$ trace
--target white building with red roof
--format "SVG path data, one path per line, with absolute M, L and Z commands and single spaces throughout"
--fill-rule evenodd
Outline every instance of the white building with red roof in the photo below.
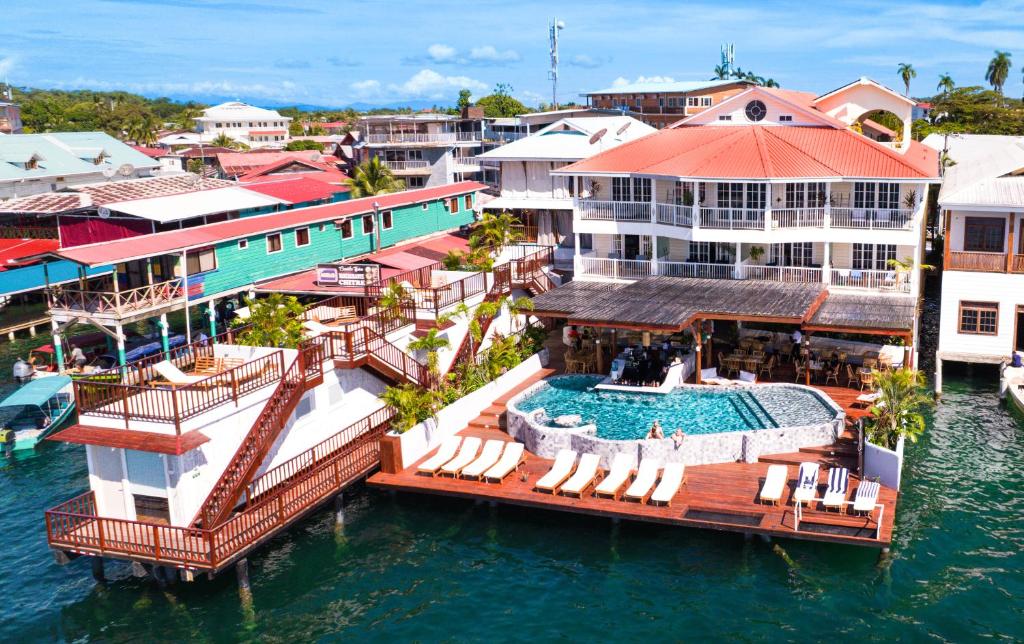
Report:
M 820 283 L 851 294 L 915 297 L 920 293 L 920 270 L 927 185 L 939 182 L 936 152 L 910 139 L 911 112 L 914 102 L 866 78 L 820 96 L 796 91 L 754 87 L 646 137 L 630 142 L 551 172 L 574 180 L 575 277 L 584 280 L 634 280 L 653 275 L 705 278 Z M 880 111 L 893 113 L 903 124 L 903 131 L 890 143 L 877 142 L 860 133 L 862 122 Z
M 284 147 L 289 139 L 289 125 L 293 118 L 283 116 L 277 111 L 257 107 L 236 101 L 224 103 L 205 109 L 202 115 L 196 118 L 196 130 L 202 142 L 210 142 L 222 134 L 253 147 Z

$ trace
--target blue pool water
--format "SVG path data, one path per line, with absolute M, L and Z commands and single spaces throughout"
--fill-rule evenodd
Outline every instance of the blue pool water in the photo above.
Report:
M 679 428 L 688 435 L 807 425 L 828 422 L 835 418 L 836 412 L 816 393 L 799 387 L 783 386 L 719 389 L 679 388 L 668 394 L 620 392 L 594 389 L 603 377 L 577 375 L 549 379 L 544 387 L 518 402 L 517 407 L 526 413 L 543 408 L 550 419 L 565 415 L 580 415 L 585 423 L 596 423 L 598 437 L 616 440 L 632 440 L 644 437 L 654 421 L 659 420 L 667 436 Z

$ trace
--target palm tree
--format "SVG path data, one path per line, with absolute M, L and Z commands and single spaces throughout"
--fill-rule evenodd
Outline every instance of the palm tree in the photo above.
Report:
M 723 80 L 728 78 L 729 74 L 728 66 L 723 64 L 715 65 L 714 71 L 715 77 L 711 80 Z
M 513 332 L 517 332 L 520 327 L 520 316 L 526 312 L 534 310 L 534 303 L 529 297 L 523 296 L 516 298 L 506 298 L 504 304 L 509 313 L 512 317 Z
M 186 130 L 192 130 L 196 125 L 194 120 L 202 115 L 202 110 L 195 106 L 188 105 L 175 117 L 175 124 L 180 128 Z
M 951 93 L 955 88 L 955 84 L 949 73 L 945 73 L 939 75 L 939 81 L 936 89 L 945 95 Z
M 504 247 L 517 240 L 521 235 L 516 227 L 519 222 L 510 214 L 503 212 L 499 214 L 486 213 L 481 222 L 471 237 L 470 246 L 476 249 L 481 248 L 500 252 Z
M 426 335 L 416 340 L 409 342 L 407 348 L 413 351 L 426 351 L 428 373 L 431 374 L 431 383 L 437 383 L 439 374 L 439 361 L 438 350 L 450 347 L 450 342 L 447 337 L 438 336 L 439 329 L 435 327 L 429 330 Z
M 391 319 L 398 318 L 401 314 L 402 305 L 406 303 L 410 300 L 410 295 L 404 286 L 397 282 L 391 282 L 381 294 L 378 300 L 377 305 L 380 310 L 387 313 Z
M 897 285 L 901 286 L 905 282 L 906 278 L 914 269 L 914 259 L 911 257 L 906 257 L 901 260 L 894 258 L 888 260 L 887 265 L 897 273 Z M 928 264 L 921 264 L 920 269 L 926 271 L 934 270 L 935 266 Z
M 901 78 L 905 86 L 905 95 L 909 97 L 910 83 L 913 78 L 916 78 L 917 74 L 916 70 L 913 68 L 912 64 L 906 63 L 900 63 L 898 67 L 898 74 Z
M 382 163 L 379 157 L 374 156 L 367 161 L 359 165 L 355 170 L 352 177 L 347 180 L 346 184 L 350 189 L 351 199 L 401 191 L 405 189 L 404 182 L 395 178 L 391 170 Z
M 249 148 L 245 144 L 233 139 L 222 132 L 219 134 L 210 142 L 212 146 L 243 150 Z
M 431 391 L 407 383 L 399 386 L 390 386 L 386 388 L 380 397 L 383 402 L 394 410 L 395 414 L 391 421 L 392 428 L 399 433 L 403 433 L 431 416 L 437 409 L 438 400 Z
M 246 305 L 250 311 L 245 330 L 239 334 L 237 342 L 242 345 L 264 347 L 297 348 L 303 339 L 304 333 L 300 318 L 305 309 L 294 296 L 286 296 L 280 293 L 273 293 L 267 297 L 256 301 L 246 297 Z M 244 324 L 239 319 L 237 324 Z
M 880 395 L 875 404 L 870 410 L 871 415 L 867 420 L 868 438 L 874 443 L 888 449 L 895 449 L 900 438 L 904 437 L 915 443 L 923 433 L 926 425 L 923 410 L 931 404 L 931 398 L 924 392 L 925 378 L 922 372 L 906 368 L 887 371 L 873 371 L 874 382 Z
M 996 50 L 994 55 L 989 64 L 986 73 L 985 80 L 991 84 L 993 88 L 998 94 L 1002 95 L 1004 85 L 1008 77 L 1010 68 L 1012 67 L 1011 54 L 1007 52 Z

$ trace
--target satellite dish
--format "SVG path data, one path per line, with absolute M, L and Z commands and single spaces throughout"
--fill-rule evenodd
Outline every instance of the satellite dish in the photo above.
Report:
M 623 134 L 630 126 L 632 122 L 628 121 L 625 123 L 617 130 L 616 134 L 619 135 Z
M 131 176 L 135 170 L 133 165 L 129 163 L 124 163 L 117 169 L 117 173 L 125 177 Z
M 108 165 L 108 166 L 104 167 L 102 171 L 103 176 L 109 179 L 113 177 L 117 173 L 117 169 L 112 166 Z
M 101 219 L 106 219 L 110 217 L 111 211 L 106 207 L 102 206 L 98 208 L 98 214 Z
M 316 152 L 315 153 L 311 155 L 310 160 L 316 162 L 320 161 L 322 159 L 322 155 L 320 153 Z
M 589 139 L 589 143 L 592 145 L 598 142 L 607 132 L 607 128 L 603 128 L 597 132 Z

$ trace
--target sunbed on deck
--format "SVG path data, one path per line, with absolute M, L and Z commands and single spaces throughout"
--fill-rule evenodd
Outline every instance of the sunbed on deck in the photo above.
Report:
M 618 453 L 612 461 L 611 467 L 604 479 L 599 483 L 594 492 L 595 496 L 616 499 L 631 474 L 635 458 L 634 454 L 622 453 Z
M 849 486 L 849 470 L 846 468 L 831 468 L 828 475 L 828 486 L 822 502 L 825 509 L 835 509 L 842 512 Z
M 623 499 L 627 501 L 636 501 L 642 503 L 646 503 L 647 499 L 650 494 L 653 487 L 658 478 L 658 473 L 661 467 L 660 460 L 649 457 L 642 460 L 638 468 L 636 477 L 624 494 Z
M 548 492 L 552 494 L 557 493 L 558 489 L 569 477 L 572 474 L 577 455 L 575 451 L 567 449 L 563 449 L 558 452 L 550 470 L 536 482 L 535 487 L 538 491 Z
M 153 368 L 164 380 L 155 382 L 152 384 L 167 384 L 173 387 L 193 385 L 208 379 L 209 375 L 205 374 L 201 375 L 189 375 L 184 373 L 169 361 L 165 360 L 153 364 Z
M 776 505 L 779 504 L 786 485 L 788 474 L 788 470 L 787 466 L 780 464 L 774 464 L 769 466 L 766 476 L 759 495 L 759 501 L 762 503 L 769 502 Z
M 479 437 L 471 436 L 464 439 L 457 455 L 451 460 L 442 466 L 439 473 L 443 475 L 458 476 L 462 469 L 471 463 L 476 457 L 482 441 Z
M 852 508 L 852 512 L 870 514 L 874 509 L 877 502 L 880 489 L 880 483 L 873 481 L 861 481 L 856 491 Z
M 451 436 L 443 441 L 434 456 L 431 457 L 418 466 L 418 472 L 426 474 L 435 475 L 440 467 L 452 459 L 455 455 L 462 441 L 462 436 Z
M 562 485 L 561 489 L 562 495 L 569 495 L 580 497 L 593 484 L 597 474 L 600 458 L 597 454 L 585 453 L 580 458 L 579 463 L 573 475 Z
M 793 494 L 793 498 L 794 504 L 799 503 L 809 504 L 817 495 L 819 464 L 812 462 L 805 462 L 800 465 L 797 482 L 797 486 Z
M 667 463 L 664 467 L 660 481 L 650 498 L 650 503 L 657 505 L 670 505 L 671 501 L 677 493 L 685 478 L 685 464 L 674 462 L 672 463 Z
M 483 473 L 495 465 L 499 459 L 504 448 L 505 441 L 497 439 L 493 439 L 486 442 L 479 456 L 472 462 L 461 470 L 461 476 L 464 478 L 471 478 L 478 479 L 482 477 Z
M 524 444 L 512 441 L 506 443 L 501 456 L 498 462 L 484 473 L 483 477 L 486 481 L 500 483 L 512 472 L 516 470 L 523 461 Z

